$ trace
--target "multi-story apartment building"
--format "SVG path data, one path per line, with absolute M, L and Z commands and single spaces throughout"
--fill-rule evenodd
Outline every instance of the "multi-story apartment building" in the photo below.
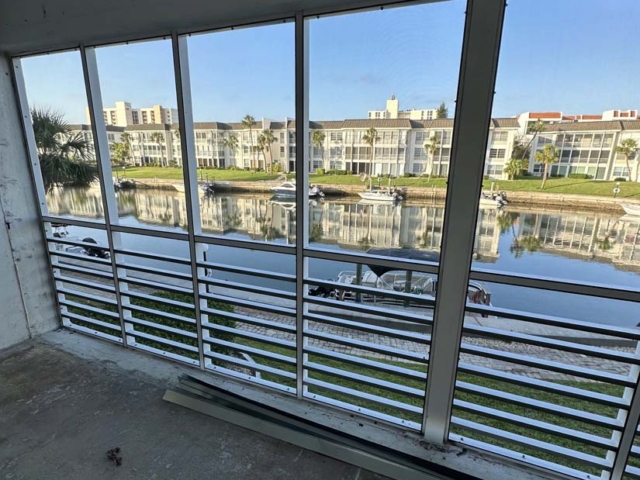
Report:
M 160 105 L 135 109 L 131 107 L 131 103 L 123 101 L 117 101 L 114 108 L 103 108 L 103 114 L 104 120 L 106 125 L 124 127 L 142 124 L 171 124 L 178 121 L 178 116 L 177 109 L 173 108 L 165 108 Z M 90 123 L 90 118 L 88 106 L 85 110 L 87 123 Z
M 385 110 L 373 110 L 368 112 L 368 119 L 399 119 L 422 120 L 429 120 L 436 119 L 437 113 L 437 109 L 421 109 L 399 110 L 399 101 L 393 94 L 390 99 L 386 101 L 386 106 Z
M 516 141 L 530 145 L 529 172 L 533 175 L 542 175 L 543 166 L 535 162 L 535 153 L 551 142 L 559 151 L 559 162 L 550 167 L 549 174 L 555 176 L 566 176 L 573 173 L 583 173 L 599 180 L 610 180 L 621 177 L 637 181 L 640 170 L 634 155 L 629 160 L 632 172 L 627 171 L 625 158 L 615 152 L 615 147 L 626 138 L 635 138 L 640 146 L 640 121 L 635 110 L 626 111 L 612 110 L 599 115 L 565 115 L 560 112 L 528 112 L 512 118 L 495 118 L 491 122 L 485 158 L 485 174 L 494 179 L 506 179 L 504 168 L 510 158 Z M 310 147 L 307 166 L 312 172 L 322 168 L 326 170 L 345 170 L 351 173 L 400 176 L 406 174 L 444 176 L 448 175 L 454 119 L 414 120 L 407 118 L 388 119 L 360 119 L 336 121 L 310 121 Z M 195 154 L 200 167 L 263 169 L 272 163 L 278 163 L 282 171 L 291 172 L 296 170 L 296 121 L 291 119 L 280 121 L 261 119 L 249 129 L 241 123 L 195 122 Z M 110 144 L 125 141 L 130 145 L 130 164 L 181 165 L 182 157 L 178 125 L 174 123 L 131 124 L 125 127 L 106 125 Z M 266 130 L 272 131 L 273 141 L 265 151 L 257 149 L 259 135 Z M 373 147 L 364 140 L 367 129 L 376 128 L 378 138 Z M 529 126 L 539 120 L 545 123 L 545 130 L 536 135 L 529 133 Z M 91 131 L 89 125 L 77 125 L 73 128 L 91 140 Z M 315 130 L 323 133 L 313 141 Z M 603 117 L 620 119 L 603 121 Z
M 631 167 L 631 173 L 627 168 L 624 156 L 616 153 L 615 149 L 624 139 L 633 138 L 640 146 L 640 120 L 613 120 L 607 121 L 568 122 L 557 123 L 546 125 L 545 130 L 537 135 L 532 145 L 529 169 L 534 175 L 541 175 L 544 166 L 535 162 L 535 152 L 543 148 L 547 144 L 552 144 L 559 150 L 559 161 L 550 168 L 550 176 L 567 176 L 572 173 L 585 174 L 599 180 L 611 180 L 622 177 L 635 181 L 638 181 L 638 163 L 636 159 L 637 153 L 631 156 L 629 163 Z

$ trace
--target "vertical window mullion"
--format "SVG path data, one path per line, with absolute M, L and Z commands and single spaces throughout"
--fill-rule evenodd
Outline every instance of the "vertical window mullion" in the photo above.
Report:
M 180 136 L 182 163 L 186 203 L 187 225 L 189 244 L 196 324 L 199 360 L 201 369 L 205 369 L 201 306 L 206 306 L 206 300 L 200 300 L 200 293 L 206 292 L 206 285 L 199 282 L 198 278 L 201 273 L 204 277 L 204 269 L 197 265 L 199 261 L 204 261 L 205 245 L 196 244 L 195 235 L 202 234 L 197 177 L 197 162 L 195 154 L 195 139 L 188 54 L 187 37 L 179 36 L 174 32 L 172 36 L 173 57 Z
M 105 223 L 111 262 L 116 298 L 120 320 L 123 345 L 127 347 L 126 319 L 130 312 L 125 307 L 130 303 L 126 293 L 128 289 L 126 282 L 120 283 L 120 278 L 126 279 L 126 270 L 118 267 L 118 263 L 124 263 L 124 258 L 121 254 L 117 254 L 115 250 L 122 248 L 121 234 L 112 230 L 112 225 L 119 224 L 117 203 L 115 193 L 108 139 L 104 120 L 102 98 L 95 48 L 86 48 L 82 46 L 80 51 L 89 113 L 93 138 L 95 156 L 97 164 L 103 207 L 105 214 Z
M 309 149 L 309 123 L 308 119 L 309 103 L 309 73 L 308 54 L 309 38 L 306 20 L 302 14 L 298 13 L 295 18 L 295 79 L 296 149 L 296 297 L 296 386 L 298 398 L 302 398 L 304 393 L 304 382 L 306 374 L 304 367 L 305 360 L 304 347 L 306 343 L 304 336 L 305 322 L 304 317 L 307 307 L 304 298 L 307 288 L 304 284 L 304 279 L 307 275 L 308 269 L 308 260 L 304 255 L 304 250 L 308 244 L 308 223 L 309 203 L 308 199 L 309 167 L 307 163 L 307 153 Z
M 23 128 L 23 131 L 29 156 L 31 171 L 35 184 L 41 215 L 48 216 L 48 209 L 46 199 L 46 193 L 40 165 L 36 142 L 26 91 L 26 89 L 22 67 L 20 59 L 14 57 L 13 62 L 14 80 L 17 93 Z
M 484 159 L 488 138 L 499 48 L 506 0 L 468 0 L 459 80 L 444 223 L 441 255 L 428 370 L 423 427 L 423 433 L 428 441 L 441 444 L 447 441 L 451 414 L 460 344 L 464 319 L 468 285 L 484 166 Z

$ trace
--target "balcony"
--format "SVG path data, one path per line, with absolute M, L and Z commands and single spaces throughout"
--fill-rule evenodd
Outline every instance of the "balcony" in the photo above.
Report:
M 0 352 L 0 381 L 3 387 L 0 392 L 2 443 L 0 451 L 0 472 L 3 478 L 101 479 L 120 478 L 202 478 L 202 471 L 212 478 L 255 479 L 314 479 L 337 478 L 383 480 L 381 476 L 274 439 L 224 422 L 217 422 L 203 415 L 163 401 L 165 390 L 172 387 L 182 368 L 162 360 L 137 354 L 66 331 L 58 331 Z M 120 447 L 121 467 L 107 457 L 107 451 L 116 447 Z

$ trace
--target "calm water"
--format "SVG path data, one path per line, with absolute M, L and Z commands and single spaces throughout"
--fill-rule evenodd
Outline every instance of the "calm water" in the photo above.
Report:
M 519 209 L 509 207 L 503 211 L 481 209 L 477 225 L 473 267 L 478 268 L 640 288 L 640 219 L 628 219 L 617 215 L 566 211 Z M 365 251 L 372 247 L 414 248 L 431 251 L 440 251 L 444 206 L 424 201 L 420 204 L 370 206 L 357 203 L 352 198 L 310 203 L 310 237 L 313 248 L 349 251 Z M 285 244 L 295 244 L 295 207 L 293 203 L 258 195 L 218 195 L 209 199 L 200 199 L 204 234 Z M 493 304 L 497 306 L 601 323 L 634 326 L 640 322 L 640 304 L 607 300 L 492 284 L 487 286 L 493 294 Z M 121 224 L 139 227 L 186 232 L 185 195 L 157 190 L 118 192 L 119 215 Z M 100 220 L 104 217 L 98 190 L 65 189 L 55 191 L 48 201 L 50 214 Z M 295 259 L 286 256 L 212 246 L 207 253 L 208 259 L 234 265 L 291 273 L 295 271 Z M 175 255 L 188 256 L 188 243 L 162 239 L 151 239 L 136 235 L 122 235 L 125 248 Z M 310 261 L 310 273 L 312 277 L 334 278 L 340 270 L 354 270 L 355 266 L 336 262 Z M 104 233 L 97 230 L 69 228 L 70 235 L 91 236 L 106 243 Z M 221 273 L 220 278 L 247 281 L 246 277 Z M 284 288 L 288 286 L 269 281 L 270 286 Z

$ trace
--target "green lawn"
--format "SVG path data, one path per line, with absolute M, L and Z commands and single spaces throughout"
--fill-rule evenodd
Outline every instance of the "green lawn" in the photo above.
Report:
M 263 172 L 253 172 L 242 170 L 198 169 L 198 178 L 205 180 L 208 175 L 209 180 L 226 181 L 257 181 L 272 180 L 277 178 L 280 174 L 270 174 Z M 124 176 L 127 178 L 142 179 L 158 179 L 183 180 L 183 173 L 181 168 L 161 167 L 130 167 L 125 170 Z M 114 173 L 118 173 L 119 176 L 123 176 L 123 172 L 121 168 L 114 167 Z
M 566 178 L 548 178 L 545 186 L 545 190 L 541 190 L 541 178 L 521 178 L 513 181 L 501 180 L 484 180 L 483 189 L 490 189 L 493 182 L 496 189 L 510 191 L 525 191 L 563 194 L 574 194 L 613 197 L 612 191 L 615 186 L 616 182 Z M 429 181 L 426 177 L 402 177 L 391 181 L 394 185 L 411 187 L 442 188 L 446 187 L 447 178 L 433 178 Z M 310 175 L 310 181 L 315 184 L 354 185 L 363 185 L 358 175 Z M 640 198 L 640 183 L 634 182 L 621 182 L 618 197 L 627 198 Z M 382 180 L 381 185 L 386 185 L 386 179 Z M 378 182 L 374 178 L 374 186 Z
M 490 189 L 493 182 L 496 189 L 510 191 L 525 191 L 564 194 L 575 194 L 611 197 L 615 182 L 565 178 L 548 178 L 544 190 L 540 190 L 541 182 L 540 178 L 521 178 L 515 181 L 497 180 L 484 180 L 483 189 Z M 275 180 L 281 174 L 271 174 L 264 172 L 254 172 L 238 170 L 198 169 L 198 179 L 207 179 L 219 181 L 256 181 Z M 146 167 L 133 167 L 125 169 L 125 177 L 139 179 L 159 179 L 182 180 L 182 169 L 178 168 Z M 433 178 L 429 180 L 425 177 L 401 177 L 393 180 L 391 184 L 403 187 L 446 188 L 447 178 Z M 319 175 L 311 174 L 310 179 L 311 184 L 330 185 L 367 185 L 360 180 L 360 175 Z M 619 197 L 624 198 L 640 198 L 640 183 L 634 182 L 621 182 Z M 122 169 L 114 168 L 115 172 L 122 177 Z M 382 179 L 381 185 L 387 185 L 386 179 Z M 293 179 L 295 174 L 288 174 L 288 178 Z M 374 186 L 378 181 L 374 179 Z
M 593 403 L 493 379 L 460 373 L 457 380 L 480 386 L 614 418 L 617 414 L 616 410 Z M 498 398 L 488 398 L 458 391 L 455 398 L 500 411 L 607 438 L 612 434 L 609 430 L 578 420 L 570 420 L 561 416 L 510 403 Z M 607 454 L 604 450 L 556 435 L 516 425 L 507 421 L 480 416 L 454 407 L 453 414 L 458 417 L 541 441 L 601 457 Z M 309 377 L 356 391 L 374 395 L 422 408 L 422 398 L 387 390 L 376 385 L 325 373 L 310 371 Z M 308 360 L 331 368 L 355 374 L 424 391 L 425 386 L 423 381 L 408 379 L 398 375 L 310 354 Z M 454 425 L 451 432 L 470 438 L 594 474 L 600 475 L 596 469 L 585 467 L 574 461 L 465 430 Z M 310 385 L 310 392 L 411 421 L 420 423 L 422 415 L 403 411 L 368 400 Z M 213 334 L 222 339 L 291 358 L 295 356 L 295 351 L 288 348 L 279 347 L 228 333 L 217 332 Z M 558 381 L 568 386 L 620 397 L 622 391 L 621 387 L 593 382 Z M 136 317 L 168 327 L 178 328 L 195 333 L 195 325 L 170 320 L 152 314 L 136 313 Z M 196 338 L 187 338 L 178 334 L 139 325 L 135 329 L 192 346 L 197 346 Z M 155 302 L 136 299 L 133 303 L 149 308 L 167 311 L 188 318 L 193 318 L 193 311 L 159 304 Z M 253 360 L 260 364 L 288 372 L 295 372 L 294 366 L 289 363 L 258 355 L 252 353 Z M 198 354 L 138 337 L 137 342 L 196 359 Z M 409 362 L 396 362 L 372 358 L 376 361 L 409 369 L 426 372 L 427 365 Z M 271 373 L 262 373 L 263 379 L 294 387 L 296 382 Z M 155 292 L 156 296 L 192 303 L 192 297 L 187 295 Z M 119 324 L 117 320 L 71 307 L 72 311 L 110 323 Z M 112 311 L 116 309 L 70 296 L 71 300 Z M 209 321 L 232 327 L 235 322 L 222 318 L 209 317 Z M 228 355 L 237 355 L 231 348 L 213 345 L 213 350 Z M 233 307 L 213 303 L 210 307 L 233 312 Z M 223 361 L 217 361 L 219 365 L 234 368 Z M 85 324 L 89 328 L 104 330 L 91 324 Z M 638 465 L 636 459 L 631 459 L 631 464 Z M 104 332 L 114 334 L 113 330 Z

